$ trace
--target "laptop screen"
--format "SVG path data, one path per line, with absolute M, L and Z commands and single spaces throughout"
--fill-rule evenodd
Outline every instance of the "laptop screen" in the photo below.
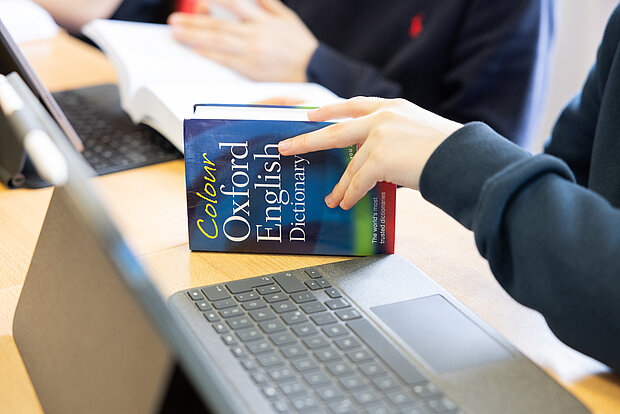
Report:
M 7 28 L 0 19 L 0 74 L 7 75 L 12 72 L 17 72 L 37 97 L 44 107 L 57 123 L 76 150 L 81 152 L 84 148 L 81 140 L 58 105 L 56 101 L 49 91 L 38 77 L 10 35 Z

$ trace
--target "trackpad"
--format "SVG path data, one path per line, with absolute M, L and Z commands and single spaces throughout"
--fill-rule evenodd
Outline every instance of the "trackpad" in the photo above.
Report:
M 487 363 L 495 362 L 512 357 L 510 353 L 472 321 L 452 305 L 441 294 L 370 308 L 374 313 L 394 331 L 437 372 L 444 373 Z

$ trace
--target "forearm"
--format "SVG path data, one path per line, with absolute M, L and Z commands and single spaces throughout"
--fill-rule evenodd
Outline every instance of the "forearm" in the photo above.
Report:
M 606 363 L 616 370 L 620 369 L 620 357 L 616 351 L 620 338 L 620 305 L 617 299 L 620 295 L 617 271 L 620 267 L 620 258 L 617 254 L 620 243 L 620 212 L 599 195 L 574 183 L 570 169 L 559 159 L 545 155 L 533 156 L 521 150 L 481 124 L 470 124 L 444 142 L 431 157 L 423 171 L 420 187 L 423 196 L 450 214 L 474 232 L 479 251 L 488 260 L 494 274 L 502 286 L 518 301 L 541 312 L 556 335 L 569 345 Z
M 71 32 L 79 32 L 81 27 L 85 24 L 94 19 L 101 18 L 109 18 L 119 6 L 123 0 L 34 0 L 39 4 L 50 12 L 50 13 L 57 22 Z

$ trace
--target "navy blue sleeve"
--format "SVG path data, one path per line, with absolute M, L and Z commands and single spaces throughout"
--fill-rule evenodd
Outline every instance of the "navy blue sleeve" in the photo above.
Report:
M 519 302 L 542 313 L 553 332 L 566 344 L 607 364 L 620 372 L 620 281 L 618 274 L 620 267 L 620 210 L 614 207 L 602 196 L 575 183 L 570 168 L 559 159 L 545 154 L 533 156 L 510 143 L 484 124 L 472 123 L 459 130 L 438 147 L 424 168 L 420 183 L 421 193 L 426 199 L 444 210 L 474 232 L 477 248 L 489 263 L 493 273 L 505 290 Z

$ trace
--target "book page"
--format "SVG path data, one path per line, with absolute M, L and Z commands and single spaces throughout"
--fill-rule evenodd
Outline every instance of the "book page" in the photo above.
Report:
M 194 104 L 250 104 L 277 96 L 285 96 L 298 98 L 304 106 L 319 106 L 338 101 L 342 99 L 321 85 L 310 83 L 270 82 L 222 83 L 212 84 L 205 82 L 155 82 L 144 85 L 138 93 L 135 102 L 136 111 L 132 116 L 134 122 L 144 122 L 156 129 L 181 151 L 183 150 L 183 120 L 194 117 Z
M 102 48 L 104 52 L 112 61 L 117 71 L 123 108 L 129 112 L 134 109 L 131 102 L 137 90 L 146 84 L 181 82 L 210 83 L 231 82 L 242 83 L 250 81 L 243 76 L 194 52 L 189 48 L 175 41 L 168 25 L 105 20 L 95 20 L 84 27 L 83 32 Z

